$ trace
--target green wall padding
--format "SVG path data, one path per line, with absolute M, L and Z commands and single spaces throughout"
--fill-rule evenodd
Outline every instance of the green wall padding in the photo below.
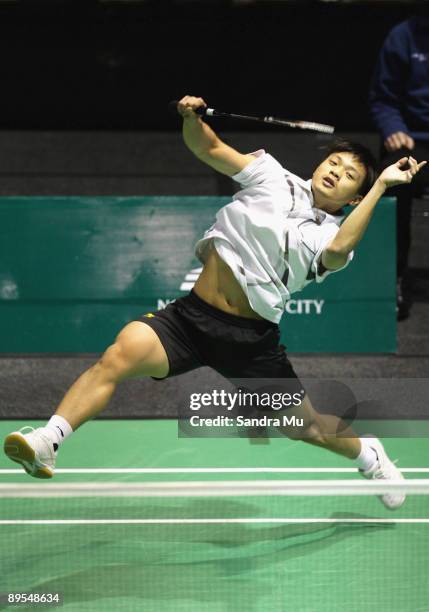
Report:
M 231 199 L 223 197 L 0 197 L 0 352 L 102 352 L 124 325 L 141 314 L 158 308 L 169 301 L 186 294 L 191 280 L 185 276 L 201 265 L 194 256 L 194 243 L 214 221 L 216 211 Z M 283 340 L 289 352 L 394 352 L 396 347 L 395 286 L 395 200 L 385 197 L 378 205 L 368 230 L 347 270 L 333 275 L 321 284 L 312 284 L 290 302 L 281 324 Z

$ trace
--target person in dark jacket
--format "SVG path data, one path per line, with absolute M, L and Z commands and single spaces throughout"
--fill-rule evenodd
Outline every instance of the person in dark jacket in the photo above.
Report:
M 369 99 L 372 118 L 382 138 L 381 164 L 383 168 L 412 153 L 413 157 L 427 159 L 429 155 L 429 8 L 428 3 L 423 3 L 413 17 L 395 26 L 389 33 L 382 46 L 374 72 Z M 406 289 L 408 262 L 411 240 L 411 213 L 413 196 L 420 195 L 429 188 L 429 173 L 425 168 L 412 184 L 395 187 L 388 195 L 397 196 L 397 309 L 398 321 L 407 318 L 409 314 L 410 304 Z

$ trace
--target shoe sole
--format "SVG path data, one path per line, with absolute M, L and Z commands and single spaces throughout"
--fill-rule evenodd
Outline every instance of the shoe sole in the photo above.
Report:
M 53 470 L 47 466 L 37 465 L 34 449 L 29 444 L 22 434 L 12 433 L 6 437 L 4 444 L 4 453 L 13 461 L 20 464 L 29 475 L 36 478 L 45 479 L 52 478 L 54 474 Z

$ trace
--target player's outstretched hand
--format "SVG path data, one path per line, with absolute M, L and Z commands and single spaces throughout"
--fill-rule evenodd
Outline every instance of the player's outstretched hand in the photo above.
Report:
M 190 117 L 195 117 L 199 116 L 195 113 L 195 110 L 201 107 L 206 107 L 207 105 L 205 101 L 202 98 L 190 96 L 185 96 L 178 102 L 177 109 L 180 115 L 185 118 Z
M 386 188 L 392 187 L 399 184 L 410 183 L 413 179 L 413 178 L 427 162 L 423 161 L 419 163 L 412 157 L 402 157 L 398 162 L 387 167 L 381 174 L 378 180 L 384 184 Z

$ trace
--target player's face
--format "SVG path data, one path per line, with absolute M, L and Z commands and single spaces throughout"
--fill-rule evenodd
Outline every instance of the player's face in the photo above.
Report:
M 312 178 L 312 188 L 316 206 L 328 212 L 334 212 L 343 206 L 348 203 L 357 203 L 360 199 L 359 190 L 365 178 L 366 170 L 364 166 L 349 152 L 341 152 L 332 154 L 317 167 Z

